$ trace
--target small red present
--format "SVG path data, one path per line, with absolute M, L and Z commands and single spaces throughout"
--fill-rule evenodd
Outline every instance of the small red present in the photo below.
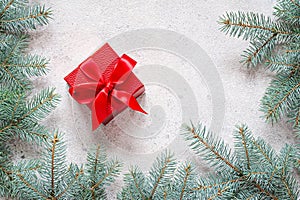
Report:
M 136 100 L 136 98 L 142 94 L 145 90 L 144 86 L 138 78 L 134 75 L 132 71 L 137 62 L 124 54 L 120 58 L 117 54 L 106 42 L 102 47 L 80 64 L 77 68 L 64 78 L 70 87 L 69 92 L 76 101 L 81 104 L 85 104 L 92 110 L 92 129 L 94 130 L 102 123 L 105 125 L 126 108 L 128 107 L 146 114 L 146 113 L 140 106 Z

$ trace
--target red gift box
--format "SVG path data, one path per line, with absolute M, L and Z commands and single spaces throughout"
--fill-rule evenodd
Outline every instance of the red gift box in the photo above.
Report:
M 78 103 L 87 105 L 91 109 L 92 113 L 93 131 L 102 123 L 105 125 L 121 112 L 128 107 L 141 112 L 146 113 L 139 105 L 135 99 L 142 94 L 145 90 L 144 86 L 138 78 L 131 72 L 137 62 L 124 54 L 120 58 L 115 51 L 106 43 L 98 50 L 84 61 L 74 70 L 64 78 L 70 87 L 69 91 L 71 95 Z

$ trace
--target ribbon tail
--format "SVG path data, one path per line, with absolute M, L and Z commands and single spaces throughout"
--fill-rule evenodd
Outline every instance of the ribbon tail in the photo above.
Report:
M 122 102 L 128 106 L 132 109 L 136 111 L 138 111 L 145 114 L 149 114 L 147 112 L 143 110 L 141 106 L 139 104 L 134 96 L 124 91 L 119 91 L 115 90 L 112 92 L 112 96 L 113 96 L 118 100 Z
M 97 96 L 95 99 L 94 103 L 93 101 L 92 112 L 92 129 L 93 131 L 97 129 L 100 124 L 104 121 L 107 116 L 108 115 L 106 115 L 109 103 L 108 94 L 103 91 L 101 91 Z

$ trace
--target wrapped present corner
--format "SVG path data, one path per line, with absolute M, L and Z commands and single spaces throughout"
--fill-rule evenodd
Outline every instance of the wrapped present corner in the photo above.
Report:
M 84 61 L 74 70 L 64 78 L 70 87 L 69 90 L 70 95 L 79 103 L 87 105 L 91 109 L 92 115 L 92 129 L 94 130 L 102 123 L 105 125 L 113 119 L 117 115 L 122 112 L 125 108 L 129 107 L 132 109 L 146 114 L 146 112 L 141 108 L 136 99 L 139 96 L 145 91 L 144 85 L 141 82 L 132 71 L 137 62 L 125 54 L 119 57 L 115 51 L 106 43 L 98 50 Z

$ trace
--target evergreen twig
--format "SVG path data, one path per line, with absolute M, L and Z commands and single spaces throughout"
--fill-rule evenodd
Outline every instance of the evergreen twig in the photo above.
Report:
M 275 20 L 271 20 L 271 18 L 261 14 L 239 12 L 235 13 L 231 12 L 227 13 L 220 18 L 219 22 L 222 26 L 220 30 L 234 37 L 241 37 L 246 40 L 250 40 L 251 46 L 243 53 L 244 60 L 242 61 L 248 65 L 256 66 L 261 63 L 266 63 L 267 68 L 277 73 L 276 77 L 271 83 L 266 92 L 261 102 L 262 106 L 262 110 L 265 114 L 266 121 L 271 122 L 276 122 L 284 116 L 288 116 L 293 123 L 295 132 L 300 134 L 297 121 L 298 119 L 298 109 L 300 105 L 300 67 L 299 69 L 300 48 L 299 44 L 300 38 L 300 2 L 297 0 L 279 0 L 274 9 Z M 282 50 L 273 52 L 277 44 L 282 44 Z

